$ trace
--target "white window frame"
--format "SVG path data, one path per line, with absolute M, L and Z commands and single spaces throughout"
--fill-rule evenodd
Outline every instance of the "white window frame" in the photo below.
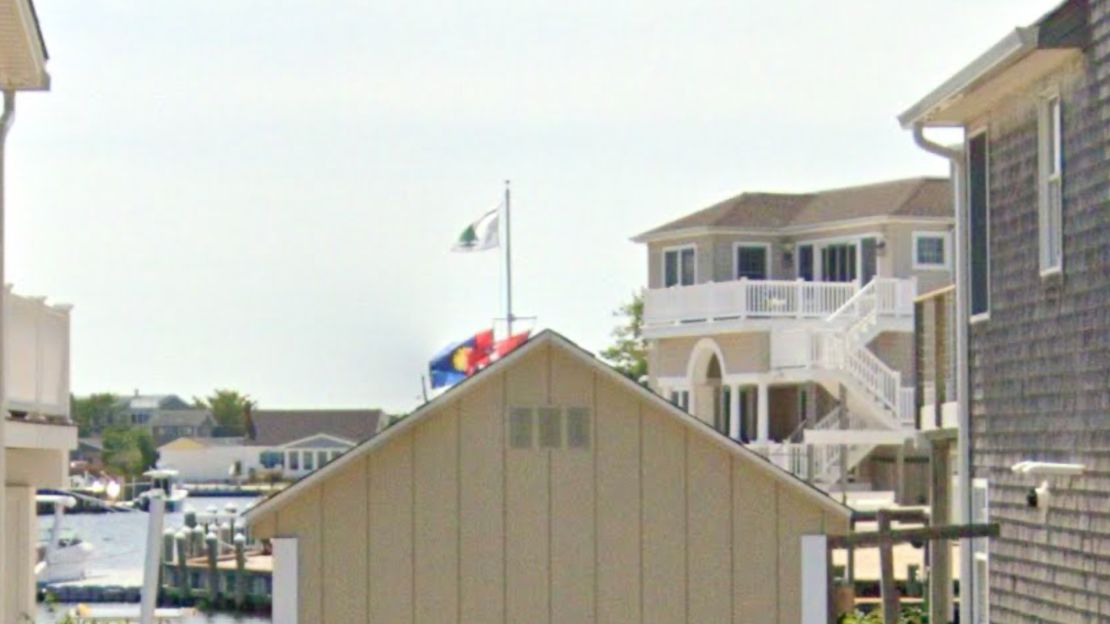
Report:
M 818 238 L 800 239 L 795 244 L 795 249 L 805 245 L 810 245 L 813 249 L 813 282 L 830 283 L 822 279 L 824 274 L 824 264 L 822 254 L 822 249 L 830 245 L 847 244 L 854 245 L 857 271 L 857 283 L 861 279 L 863 260 L 863 241 L 868 238 L 874 238 L 877 242 L 886 239 L 880 231 L 869 231 L 855 234 Z M 879 258 L 876 257 L 876 276 L 880 276 Z
M 1038 200 L 1039 264 L 1041 277 L 1045 277 L 1063 272 L 1063 208 L 1062 183 L 1064 162 L 1062 155 L 1062 102 L 1059 92 L 1054 89 L 1042 93 L 1038 106 Z
M 733 279 L 740 279 L 738 262 L 739 258 L 739 252 L 741 248 L 758 249 L 763 249 L 765 260 L 765 275 L 764 280 L 772 280 L 771 251 L 771 244 L 767 242 L 747 241 L 738 241 L 733 243 L 732 264 L 732 273 Z
M 693 251 L 693 281 L 692 285 L 698 284 L 698 275 L 697 246 L 693 244 L 680 245 L 665 247 L 661 250 L 661 263 L 660 282 L 662 288 L 667 288 L 689 286 L 682 283 L 682 268 L 681 264 L 682 254 L 681 252 L 688 249 Z M 675 252 L 678 259 L 678 283 L 671 286 L 666 285 L 666 257 L 669 252 Z
M 945 271 L 950 270 L 951 264 L 951 237 L 947 232 L 939 231 L 914 231 L 912 234 L 912 266 L 915 271 Z M 940 239 L 942 242 L 942 262 L 938 264 L 930 263 L 923 263 L 919 261 L 919 241 L 926 238 L 931 239 Z
M 974 128 L 966 135 L 964 148 L 965 158 L 965 168 L 970 141 L 984 134 L 985 157 L 986 161 L 985 170 L 985 223 L 987 252 L 986 257 L 986 311 L 970 315 L 969 324 L 975 324 L 989 320 L 991 312 L 991 252 L 990 248 L 991 236 L 991 155 L 990 136 L 987 125 L 983 124 Z M 965 262 L 969 284 L 970 284 L 971 260 L 971 250 L 968 248 Z M 969 183 L 964 196 L 970 213 L 970 203 L 969 199 L 970 185 Z M 969 243 L 971 238 L 970 223 L 966 223 L 968 233 L 966 237 Z

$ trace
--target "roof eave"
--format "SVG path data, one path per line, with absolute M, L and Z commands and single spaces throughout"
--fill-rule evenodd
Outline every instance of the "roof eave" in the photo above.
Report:
M 19 25 L 20 34 L 16 36 L 16 41 L 7 40 L 5 44 L 15 44 L 10 47 L 4 46 L 7 52 L 15 54 L 20 59 L 16 62 L 17 70 L 8 75 L 0 74 L 0 89 L 14 91 L 45 91 L 50 89 L 51 83 L 50 76 L 45 67 L 48 56 L 34 4 L 31 0 L 14 0 L 14 16 Z
M 931 119 L 965 94 L 976 85 L 980 84 L 1015 63 L 1038 47 L 1036 27 L 1016 28 L 1010 33 L 919 101 L 897 117 L 902 128 L 910 128 L 917 124 L 936 125 L 958 125 L 950 123 L 929 124 Z

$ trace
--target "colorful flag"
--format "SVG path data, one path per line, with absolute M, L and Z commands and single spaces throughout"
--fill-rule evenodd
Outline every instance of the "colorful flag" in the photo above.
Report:
M 492 359 L 498 359 L 506 355 L 527 341 L 530 335 L 530 329 L 526 331 L 514 334 L 496 342 L 493 348 L 493 355 Z
M 470 252 L 481 251 L 499 247 L 499 224 L 500 208 L 495 208 L 478 219 L 464 230 L 452 248 L 456 252 Z
M 493 330 L 484 330 L 466 339 L 447 346 L 434 356 L 429 364 L 429 369 L 432 389 L 455 384 L 478 370 L 488 359 L 494 347 Z

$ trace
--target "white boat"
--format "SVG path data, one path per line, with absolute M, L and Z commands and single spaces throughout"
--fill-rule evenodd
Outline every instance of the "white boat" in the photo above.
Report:
M 136 501 L 136 506 L 145 511 L 149 509 L 149 499 L 152 492 L 156 490 L 161 492 L 165 503 L 165 511 L 169 513 L 183 511 L 186 498 L 188 497 L 188 491 L 181 487 L 178 482 L 179 471 L 171 469 L 152 469 L 142 474 L 150 478 L 152 483 L 152 489 L 139 495 Z
M 38 559 L 35 569 L 37 583 L 45 584 L 85 579 L 87 573 L 87 564 L 91 560 L 94 550 L 92 545 L 84 541 L 74 532 L 64 528 L 64 509 L 76 505 L 75 497 L 52 494 L 36 495 L 36 503 L 50 504 L 54 505 L 54 525 L 50 530 L 40 535 L 38 547 Z

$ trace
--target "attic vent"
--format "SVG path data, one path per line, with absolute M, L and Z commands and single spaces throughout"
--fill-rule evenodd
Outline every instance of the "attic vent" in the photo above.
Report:
M 524 407 L 516 407 L 511 410 L 510 416 L 509 429 L 510 447 L 516 449 L 524 449 L 531 448 L 533 443 L 533 409 Z
M 590 440 L 590 412 L 589 408 L 581 407 L 570 407 L 567 410 L 566 426 L 567 444 L 567 448 L 589 448 Z
M 562 416 L 561 409 L 556 407 L 538 407 L 539 422 L 540 446 L 543 448 L 558 448 L 562 446 Z

